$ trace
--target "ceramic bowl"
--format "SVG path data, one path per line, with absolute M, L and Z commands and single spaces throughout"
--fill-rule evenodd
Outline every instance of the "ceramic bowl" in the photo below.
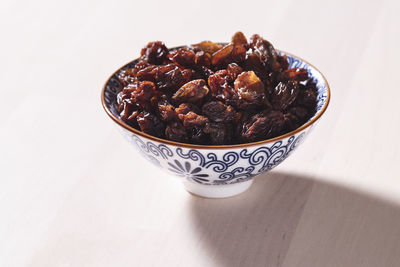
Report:
M 117 75 L 119 71 L 125 68 L 134 66 L 138 60 L 132 61 L 119 69 L 107 80 L 103 88 L 101 96 L 102 104 L 106 112 L 115 123 L 122 134 L 138 151 L 144 157 L 157 166 L 171 174 L 181 178 L 186 190 L 196 195 L 212 198 L 220 198 L 234 196 L 248 189 L 257 175 L 268 171 L 284 161 L 304 139 L 327 108 L 330 98 L 330 92 L 328 84 L 323 75 L 313 66 L 304 60 L 285 52 L 278 51 L 279 54 L 288 56 L 290 68 L 305 68 L 317 85 L 318 93 L 316 113 L 305 124 L 293 131 L 271 139 L 250 143 L 234 145 L 196 145 L 180 143 L 151 136 L 131 127 L 120 120 L 117 110 L 116 96 L 120 92 L 121 88 Z

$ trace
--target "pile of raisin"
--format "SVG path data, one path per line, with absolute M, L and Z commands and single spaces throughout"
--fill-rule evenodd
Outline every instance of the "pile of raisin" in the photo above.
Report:
M 120 71 L 119 76 L 123 89 L 118 95 L 118 111 L 122 120 L 131 126 L 144 132 L 157 137 L 184 143 L 221 145 L 247 143 L 272 138 L 294 130 L 303 124 L 316 112 L 316 85 L 309 77 L 307 70 L 296 68 L 289 69 L 287 57 L 278 55 L 271 43 L 255 34 L 248 41 L 242 32 L 237 32 L 233 37 L 231 43 L 223 44 L 207 41 L 184 47 L 169 49 L 160 41 L 150 43 L 141 50 L 141 56 L 133 68 L 127 68 Z

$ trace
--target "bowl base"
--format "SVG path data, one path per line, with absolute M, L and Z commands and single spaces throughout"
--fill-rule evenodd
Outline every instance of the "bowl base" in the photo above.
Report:
M 195 195 L 207 198 L 225 198 L 234 196 L 239 194 L 245 191 L 250 187 L 253 182 L 253 179 L 247 181 L 233 184 L 223 185 L 204 185 L 188 181 L 187 180 L 183 181 L 184 186 L 187 191 Z

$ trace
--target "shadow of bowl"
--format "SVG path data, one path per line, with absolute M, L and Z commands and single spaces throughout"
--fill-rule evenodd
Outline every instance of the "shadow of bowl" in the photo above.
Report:
M 218 266 L 232 267 L 237 266 L 353 266 L 400 266 L 400 208 L 394 204 L 377 198 L 373 196 L 306 176 L 280 172 L 270 172 L 256 179 L 254 185 L 245 193 L 232 198 L 213 200 L 195 197 L 191 198 L 191 219 L 204 246 Z

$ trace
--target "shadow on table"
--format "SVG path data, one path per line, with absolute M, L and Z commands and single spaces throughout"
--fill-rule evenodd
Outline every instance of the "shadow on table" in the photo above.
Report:
M 216 262 L 216 266 L 228 267 L 241 266 L 298 266 L 400 266 L 400 207 L 370 195 L 325 182 L 305 176 L 279 172 L 271 172 L 256 179 L 249 191 L 232 198 L 214 200 L 195 197 L 191 198 L 192 221 L 201 238 L 201 245 Z

